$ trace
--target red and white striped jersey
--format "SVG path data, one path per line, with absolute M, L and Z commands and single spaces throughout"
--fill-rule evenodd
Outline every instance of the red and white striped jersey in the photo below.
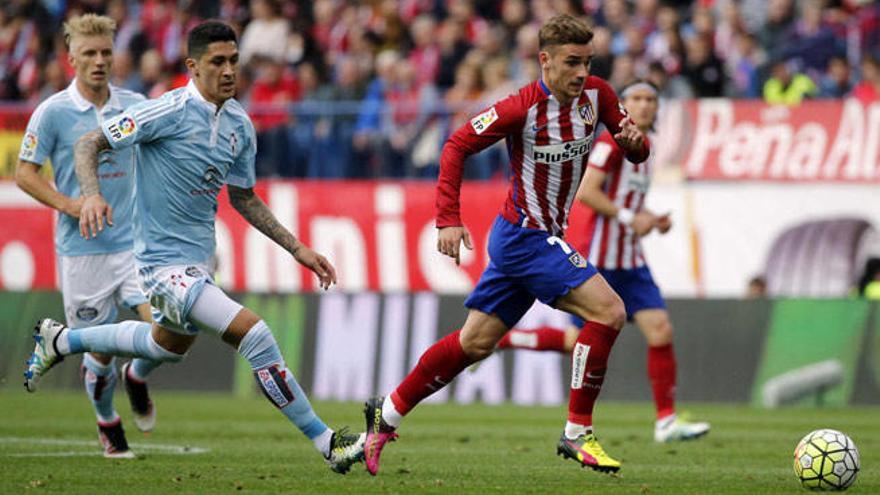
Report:
M 641 211 L 650 185 L 653 159 L 649 158 L 641 163 L 635 163 L 626 158 L 622 149 L 614 140 L 610 133 L 606 131 L 598 139 L 589 157 L 588 166 L 607 173 L 602 190 L 618 208 L 624 208 L 636 212 Z M 612 217 L 601 215 L 589 208 L 590 225 L 593 225 L 592 236 L 588 250 L 590 262 L 599 269 L 631 269 L 644 266 L 645 262 L 639 238 L 631 227 Z
M 567 225 L 568 214 L 587 163 L 587 158 L 593 143 L 595 129 L 600 122 L 615 133 L 620 131 L 620 123 L 627 116 L 613 89 L 602 79 L 590 76 L 586 81 L 580 97 L 568 105 L 561 105 L 541 80 L 525 86 L 516 93 L 498 102 L 463 125 L 449 138 L 441 155 L 436 203 L 438 228 L 461 225 L 459 196 L 463 165 L 466 158 L 503 138 L 507 140 L 512 171 L 509 193 L 501 214 L 512 224 L 546 231 L 558 236 L 562 235 Z M 650 149 L 647 143 L 635 159 L 644 159 Z

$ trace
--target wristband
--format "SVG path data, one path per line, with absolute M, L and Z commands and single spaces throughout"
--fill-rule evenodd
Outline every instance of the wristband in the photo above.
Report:
M 622 208 L 618 210 L 616 217 L 617 220 L 626 225 L 631 225 L 635 215 L 633 211 L 628 209 Z

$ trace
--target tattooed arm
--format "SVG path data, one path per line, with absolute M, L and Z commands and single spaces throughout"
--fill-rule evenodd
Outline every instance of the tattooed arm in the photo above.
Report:
M 112 148 L 101 130 L 97 129 L 84 134 L 74 145 L 75 172 L 80 186 L 81 196 L 85 198 L 80 211 L 80 234 L 87 239 L 96 237 L 103 228 L 105 216 L 108 226 L 113 226 L 112 209 L 101 196 L 98 178 L 99 152 Z
M 252 188 L 243 188 L 227 185 L 231 204 L 242 216 L 246 221 L 287 251 L 301 264 L 314 272 L 319 277 L 322 288 L 327 289 L 337 281 L 335 269 L 325 257 L 315 252 L 297 240 L 295 236 L 281 224 L 260 197 L 255 194 Z

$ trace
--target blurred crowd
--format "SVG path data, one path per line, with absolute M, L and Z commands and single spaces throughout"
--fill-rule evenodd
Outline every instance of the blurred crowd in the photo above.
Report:
M 772 103 L 796 104 L 805 98 L 838 98 L 852 96 L 868 102 L 880 99 L 880 4 L 871 0 L 359 0 L 110 0 L 4 0 L 0 9 L 0 100 L 23 100 L 33 104 L 67 86 L 71 76 L 60 26 L 67 17 L 87 12 L 105 13 L 118 24 L 114 69 L 114 83 L 153 97 L 187 82 L 183 62 L 187 30 L 203 19 L 219 18 L 240 30 L 241 71 L 238 97 L 250 110 L 259 134 L 258 173 L 262 176 L 309 177 L 433 177 L 443 140 L 473 112 L 538 77 L 537 53 L 539 25 L 559 12 L 585 17 L 594 27 L 595 56 L 591 71 L 618 87 L 639 76 L 655 82 L 664 98 L 722 97 L 763 98 Z M 505 149 L 498 146 L 474 158 L 466 173 L 471 178 L 490 178 L 503 174 Z

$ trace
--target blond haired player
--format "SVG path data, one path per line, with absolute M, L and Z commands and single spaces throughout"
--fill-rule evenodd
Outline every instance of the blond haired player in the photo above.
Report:
M 77 75 L 67 88 L 51 96 L 39 105 L 30 118 L 21 148 L 15 180 L 21 189 L 42 203 L 59 211 L 55 240 L 60 282 L 67 324 L 73 329 L 116 321 L 118 304 L 131 308 L 145 321 L 150 321 L 150 307 L 138 284 L 134 264 L 131 214 L 133 206 L 134 180 L 134 153 L 130 150 L 105 152 L 101 156 L 98 174 L 102 190 L 116 211 L 115 225 L 100 239 L 88 242 L 79 235 L 79 214 L 83 202 L 74 169 L 74 145 L 82 135 L 120 114 L 128 107 L 145 99 L 139 94 L 116 87 L 109 84 L 113 62 L 113 40 L 116 24 L 108 17 L 87 14 L 72 19 L 63 25 L 69 60 Z M 120 418 L 113 405 L 113 393 L 117 379 L 115 358 L 107 355 L 88 353 L 83 356 L 83 372 L 86 390 L 96 412 L 99 436 L 106 458 L 135 457 L 128 447 Z M 151 431 L 155 423 L 155 412 L 144 382 L 146 375 L 159 364 L 154 361 L 136 359 L 123 366 L 122 376 L 129 394 L 137 426 L 144 431 Z M 47 159 L 52 161 L 56 190 L 38 172 Z

